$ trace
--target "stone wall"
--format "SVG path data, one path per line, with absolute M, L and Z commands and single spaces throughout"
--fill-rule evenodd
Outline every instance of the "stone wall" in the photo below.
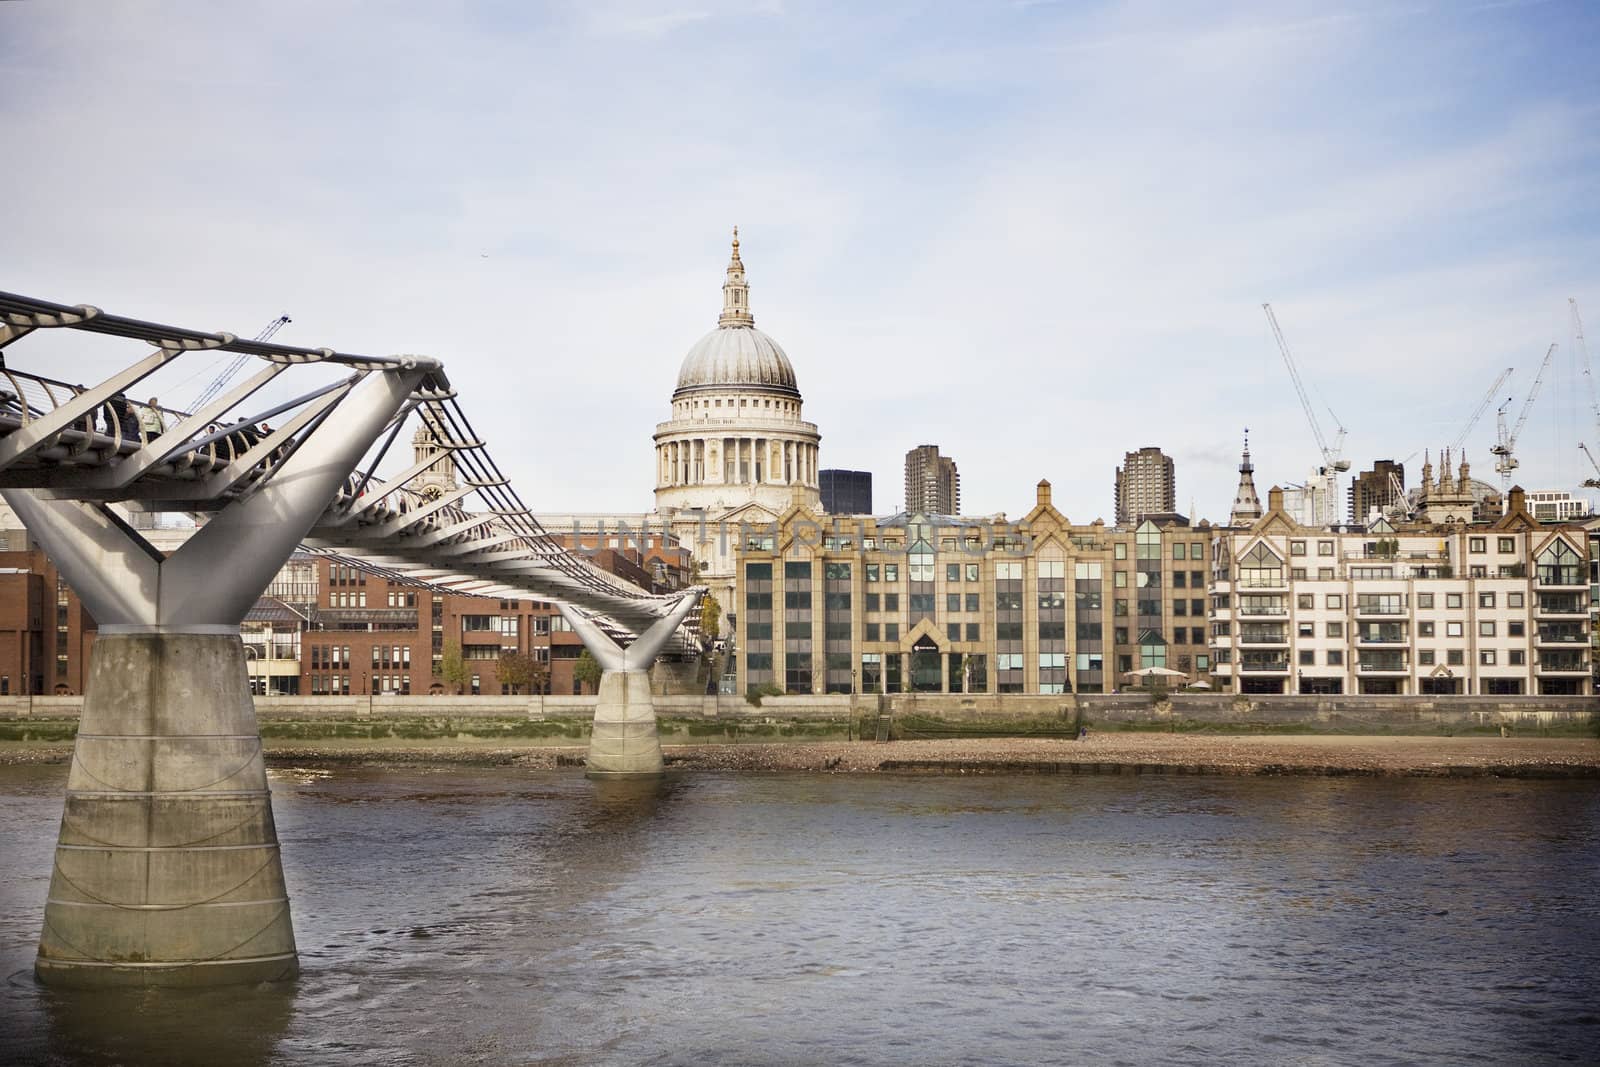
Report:
M 656 715 L 665 720 L 712 720 L 769 723 L 839 722 L 889 716 L 897 720 L 922 719 L 970 725 L 1033 723 L 1044 725 L 1079 721 L 1106 727 L 1144 727 L 1177 724 L 1287 728 L 1349 732 L 1424 732 L 1461 727 L 1580 725 L 1600 721 L 1600 703 L 1591 697 L 1257 696 L 1176 692 L 1157 702 L 1147 693 L 1092 695 L 905 694 L 885 695 L 806 695 L 765 697 L 757 707 L 741 696 L 655 696 Z M 591 720 L 597 699 L 593 696 L 533 696 L 421 696 L 257 697 L 254 702 L 261 722 L 438 719 L 465 720 Z M 72 720 L 78 717 L 82 697 L 0 697 L 0 719 Z

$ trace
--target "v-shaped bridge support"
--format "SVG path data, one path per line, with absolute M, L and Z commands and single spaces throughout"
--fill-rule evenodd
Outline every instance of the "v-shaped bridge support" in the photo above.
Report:
M 45 490 L 6 490 L 2 493 L 98 622 L 36 965 L 41 980 L 72 985 L 211 985 L 292 977 L 298 958 L 238 624 L 427 371 L 410 368 L 370 374 L 257 491 L 227 506 L 170 557 L 164 557 L 104 505 L 53 497 Z
M 601 667 L 602 672 L 587 761 L 587 774 L 591 777 L 632 777 L 662 774 L 664 767 L 648 673 L 658 654 L 699 600 L 699 589 L 687 593 L 669 613 L 654 623 L 625 648 L 618 645 L 593 620 L 567 604 L 558 608 Z

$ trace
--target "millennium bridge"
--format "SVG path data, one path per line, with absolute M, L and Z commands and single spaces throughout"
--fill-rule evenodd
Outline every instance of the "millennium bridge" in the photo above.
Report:
M 695 611 L 702 589 L 654 596 L 590 564 L 540 527 L 469 422 L 440 360 L 421 356 L 373 357 L 191 330 L 0 292 L 0 492 L 98 622 L 35 970 L 44 981 L 75 985 L 205 985 L 282 979 L 298 972 L 290 910 L 238 625 L 293 551 L 308 549 L 420 586 L 492 597 L 525 597 L 553 602 L 603 669 L 587 768 L 595 776 L 659 775 L 663 765 L 646 671 L 665 648 L 696 649 Z M 146 426 L 127 393 L 175 364 L 210 372 L 221 353 L 253 372 L 229 388 L 224 380 L 189 412 L 164 410 Z M 61 338 L 60 330 L 126 342 L 126 365 L 95 385 L 66 385 L 59 354 L 28 369 L 29 339 Z M 171 555 L 158 551 L 123 515 L 135 512 L 180 512 L 205 519 Z M 434 445 L 411 465 L 382 477 L 377 471 L 404 430 L 420 426 Z M 461 475 L 448 492 L 422 478 L 443 461 Z

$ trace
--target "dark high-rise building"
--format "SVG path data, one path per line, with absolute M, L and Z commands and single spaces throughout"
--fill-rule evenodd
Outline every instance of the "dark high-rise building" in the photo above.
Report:
M 1175 512 L 1175 468 L 1173 460 L 1156 447 L 1146 447 L 1126 453 L 1123 466 L 1116 469 L 1115 480 L 1116 523 L 1120 526 L 1134 525 L 1144 515 L 1170 514 Z
M 954 459 L 941 456 L 937 445 L 922 445 L 906 453 L 905 470 L 905 511 L 910 514 L 928 514 L 957 515 L 960 510 L 960 479 Z
M 872 472 L 829 469 L 819 471 L 821 500 L 824 512 L 828 514 L 851 515 L 872 515 Z
M 1400 502 L 1404 495 L 1405 479 L 1404 465 L 1388 459 L 1375 460 L 1373 469 L 1359 473 L 1353 480 L 1348 491 L 1349 519 L 1352 523 L 1364 524 L 1375 507 L 1381 513 L 1383 509 Z

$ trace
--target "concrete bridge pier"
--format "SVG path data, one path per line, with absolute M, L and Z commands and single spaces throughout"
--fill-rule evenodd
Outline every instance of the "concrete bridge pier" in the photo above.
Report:
M 166 558 L 106 506 L 18 488 L 2 494 L 100 623 L 75 747 L 36 965 L 41 981 L 72 986 L 159 986 L 251 983 L 295 976 L 297 951 L 238 624 L 428 369 L 409 369 L 371 374 L 342 398 L 337 417 L 325 420 L 254 493 L 226 506 L 171 556 Z
M 620 647 L 590 618 L 567 604 L 557 606 L 603 669 L 587 759 L 588 778 L 619 778 L 661 775 L 664 767 L 648 671 L 657 655 L 699 599 L 697 590 L 685 595 L 671 611 L 644 631 L 627 648 Z

